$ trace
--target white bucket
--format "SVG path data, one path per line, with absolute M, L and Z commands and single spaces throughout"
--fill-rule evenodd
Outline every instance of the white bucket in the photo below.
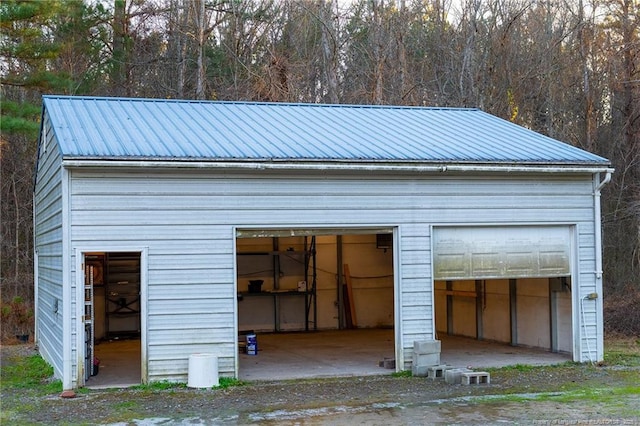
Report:
M 188 381 L 187 386 L 191 388 L 210 388 L 219 385 L 218 364 L 218 359 L 214 354 L 206 353 L 197 353 L 189 356 L 188 377 Z

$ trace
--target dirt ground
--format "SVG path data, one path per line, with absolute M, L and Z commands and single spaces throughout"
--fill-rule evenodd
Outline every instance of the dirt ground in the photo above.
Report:
M 286 425 L 391 425 L 443 423 L 450 424 L 494 424 L 498 423 L 545 424 L 640 424 L 640 395 L 637 391 L 640 374 L 638 367 L 571 365 L 558 367 L 541 367 L 529 369 L 504 369 L 492 373 L 490 385 L 465 386 L 411 377 L 377 376 L 308 380 L 256 382 L 224 389 L 196 390 L 179 387 L 161 390 L 149 387 L 143 389 L 81 390 L 74 399 L 61 399 L 59 394 L 35 395 L 27 390 L 18 392 L 2 389 L 2 419 L 13 424 L 82 424 L 161 425 L 273 424 Z M 7 346 L 2 345 L 2 365 L 18 357 L 36 353 L 32 345 Z

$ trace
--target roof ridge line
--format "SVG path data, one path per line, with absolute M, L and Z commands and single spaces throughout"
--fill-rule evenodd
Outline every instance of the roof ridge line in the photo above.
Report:
M 42 99 L 59 99 L 85 101 L 89 100 L 123 102 L 153 102 L 182 103 L 207 104 L 248 105 L 283 107 L 302 107 L 347 108 L 376 109 L 404 109 L 427 110 L 460 111 L 483 111 L 479 108 L 475 107 L 457 107 L 435 106 L 411 105 L 383 105 L 361 104 L 353 104 L 349 103 L 341 104 L 301 102 L 272 102 L 258 101 L 236 100 L 207 100 L 187 99 L 165 98 L 140 98 L 124 97 L 73 95 L 43 95 Z

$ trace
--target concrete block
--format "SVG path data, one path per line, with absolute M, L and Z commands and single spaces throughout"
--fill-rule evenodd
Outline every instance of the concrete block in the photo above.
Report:
M 414 353 L 423 354 L 441 353 L 441 342 L 438 340 L 432 340 L 430 341 L 414 341 Z
M 440 379 L 444 379 L 445 375 L 445 371 L 448 369 L 447 365 L 438 365 L 434 366 L 431 366 L 427 367 L 427 378 L 429 378 L 433 380 Z
M 379 361 L 379 367 L 385 368 L 388 369 L 395 369 L 396 367 L 396 363 L 394 358 L 385 358 L 381 361 Z
M 463 385 L 482 384 L 490 384 L 490 374 L 487 372 L 463 372 L 461 375 L 461 382 Z
M 412 375 L 415 377 L 427 377 L 428 371 L 429 366 L 419 366 L 413 363 L 412 368 Z
M 471 370 L 464 368 L 456 368 L 454 369 L 447 369 L 445 372 L 445 382 L 449 384 L 461 384 L 462 379 L 461 378 L 463 373 L 470 372 L 471 372 Z
M 432 366 L 441 364 L 440 359 L 440 353 L 422 354 L 417 353 L 413 352 L 413 365 L 422 366 Z

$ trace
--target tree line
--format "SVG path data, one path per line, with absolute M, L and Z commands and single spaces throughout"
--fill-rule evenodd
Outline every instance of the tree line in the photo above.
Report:
M 1 4 L 0 67 L 2 105 L 1 132 L 2 301 L 18 296 L 32 300 L 33 257 L 32 200 L 34 162 L 43 94 L 292 102 L 480 107 L 485 111 L 610 159 L 617 172 L 603 194 L 605 285 L 608 296 L 640 293 L 640 8 L 638 0 L 149 0 L 3 0 Z

